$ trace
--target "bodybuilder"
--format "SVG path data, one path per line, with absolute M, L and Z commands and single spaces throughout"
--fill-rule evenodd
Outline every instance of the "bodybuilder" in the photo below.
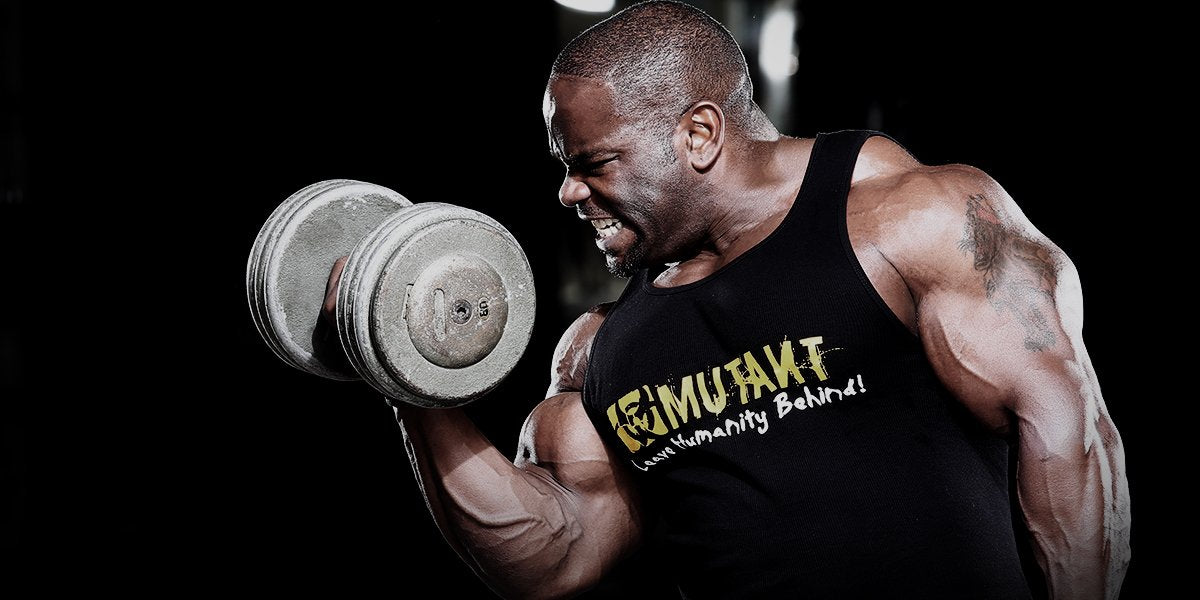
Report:
M 650 523 L 661 533 L 641 556 L 687 597 L 825 597 L 1017 598 L 1030 596 L 1018 558 L 1008 495 L 1008 444 L 1016 444 L 1019 506 L 1052 599 L 1116 597 L 1128 560 L 1129 503 L 1121 441 L 1106 408 L 1082 338 L 1082 301 L 1078 275 L 1069 258 L 1030 223 L 1010 196 L 985 173 L 965 165 L 925 166 L 882 133 L 845 131 L 804 140 L 781 135 L 755 104 L 744 57 L 727 30 L 687 5 L 656 2 L 633 6 L 581 34 L 561 52 L 551 71 L 543 106 L 551 151 L 567 165 L 558 199 L 595 227 L 595 241 L 612 272 L 630 279 L 619 301 L 583 313 L 565 332 L 553 357 L 550 387 L 525 423 L 515 462 L 500 454 L 459 409 L 431 410 L 395 403 L 409 454 L 434 519 L 453 548 L 496 592 L 513 597 L 560 597 L 586 590 L 647 539 Z

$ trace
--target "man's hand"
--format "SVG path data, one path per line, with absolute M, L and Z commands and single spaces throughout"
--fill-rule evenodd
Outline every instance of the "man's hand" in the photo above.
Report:
M 322 305 L 321 315 L 329 325 L 336 327 L 336 307 L 338 292 L 338 286 L 344 266 L 349 257 L 344 256 L 337 259 L 332 266 L 327 282 L 324 301 Z

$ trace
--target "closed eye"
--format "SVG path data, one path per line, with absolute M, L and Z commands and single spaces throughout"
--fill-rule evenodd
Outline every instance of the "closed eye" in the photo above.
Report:
M 604 165 L 617 159 L 617 157 L 613 157 L 605 159 L 591 162 L 584 165 L 584 170 L 592 173 L 596 172 L 604 166 Z

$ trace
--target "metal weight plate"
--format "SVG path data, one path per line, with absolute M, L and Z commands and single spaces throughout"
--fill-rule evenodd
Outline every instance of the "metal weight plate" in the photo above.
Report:
M 407 292 L 407 306 L 403 316 L 414 347 L 428 361 L 445 368 L 462 368 L 479 362 L 495 348 L 502 336 L 507 320 L 507 296 L 502 278 L 484 258 L 469 252 L 446 255 L 434 260 L 418 276 Z
M 292 195 L 274 210 L 257 237 L 248 263 L 247 276 L 247 293 L 256 325 L 267 344 L 284 362 L 298 369 L 302 369 L 285 351 L 281 343 L 268 323 L 267 308 L 265 304 L 265 281 L 266 253 L 280 228 L 294 212 L 314 195 L 330 188 L 354 182 L 347 180 L 327 180 L 310 185 Z
M 446 407 L 459 406 L 489 391 L 512 371 L 528 343 L 535 314 L 535 296 L 531 268 L 517 241 L 498 222 L 476 211 L 445 204 L 423 203 L 390 220 L 369 243 L 370 248 L 356 248 L 355 284 L 343 290 L 346 309 L 341 329 L 344 344 L 360 348 L 364 378 L 386 395 L 421 406 Z
M 256 237 L 247 266 L 247 295 L 253 319 L 260 334 L 268 345 L 283 361 L 299 369 L 303 369 L 285 352 L 272 329 L 267 325 L 268 318 L 264 298 L 266 254 L 269 246 L 268 241 L 274 240 L 280 228 L 296 210 L 307 202 L 316 194 L 334 187 L 357 183 L 350 180 L 326 180 L 308 186 L 292 195 L 274 210 Z
M 332 379 L 357 379 L 358 375 L 347 363 L 334 327 L 318 318 L 329 269 L 337 257 L 347 254 L 361 238 L 389 216 L 411 205 L 402 195 L 383 187 L 361 182 L 346 180 L 322 187 L 300 202 L 279 223 L 263 252 L 264 262 L 260 270 L 262 299 L 279 353 L 300 369 Z
M 308 370 L 288 349 L 280 337 L 280 330 L 286 328 L 272 327 L 266 296 L 268 268 L 283 230 L 317 195 L 339 188 L 364 184 L 350 180 L 328 180 L 311 185 L 292 195 L 275 210 L 258 235 L 248 263 L 247 292 L 256 324 L 268 346 L 286 363 L 301 370 Z
M 336 306 L 338 329 L 343 349 L 357 372 L 371 385 L 386 395 L 399 399 L 407 399 L 408 392 L 393 381 L 374 358 L 367 320 L 356 316 L 369 314 L 371 292 L 378 277 L 381 249 L 387 245 L 379 243 L 379 239 L 395 239 L 396 231 L 413 219 L 437 206 L 425 203 L 413 206 L 389 218 L 359 242 L 354 248 L 344 266 L 342 278 L 339 286 Z
M 266 303 L 266 292 L 268 260 L 283 229 L 295 216 L 297 212 L 309 203 L 316 195 L 339 188 L 354 185 L 361 185 L 361 182 L 350 180 L 326 180 L 309 186 L 290 197 L 274 212 L 260 233 L 256 247 L 257 252 L 251 256 L 254 278 L 250 283 L 252 305 L 257 308 L 262 329 L 260 331 L 270 347 L 284 362 L 300 370 L 308 370 L 289 352 L 277 333 L 277 329 L 269 325 L 268 307 Z M 320 324 L 314 322 L 314 330 Z
M 496 386 L 515 366 L 528 344 L 534 318 L 535 298 L 531 269 L 519 245 L 501 225 L 483 213 L 444 204 L 438 211 L 429 213 L 412 235 L 396 244 L 373 292 L 370 326 L 378 359 L 400 383 L 418 397 L 431 399 L 439 406 L 455 406 L 468 402 Z
M 412 205 L 400 194 L 384 187 L 351 180 L 331 180 L 312 185 L 291 196 L 275 211 L 261 230 L 249 259 L 247 276 L 248 300 L 263 337 L 280 358 L 295 367 L 331 379 L 358 379 L 357 374 L 336 346 L 340 342 L 333 328 L 318 319 L 329 271 L 336 259 L 350 253 L 357 243 L 390 216 Z

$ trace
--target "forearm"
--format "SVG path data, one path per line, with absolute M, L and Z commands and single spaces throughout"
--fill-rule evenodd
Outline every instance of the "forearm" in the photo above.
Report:
M 1082 430 L 1066 435 L 1052 431 L 1054 427 L 1039 423 L 1037 419 L 1022 419 L 1018 479 L 1020 500 L 1034 543 L 1035 555 L 1045 575 L 1051 599 L 1114 599 L 1118 596 L 1129 560 L 1129 497 L 1121 438 L 1099 402 L 1099 410 L 1090 412 L 1082 422 Z
M 431 513 L 447 541 L 478 575 L 501 594 L 525 597 L 556 595 L 558 586 L 555 582 L 572 543 L 581 534 L 573 515 L 574 505 L 572 495 L 536 468 L 518 468 L 494 447 L 460 409 L 436 410 L 401 407 L 396 411 L 404 434 L 406 449 Z

